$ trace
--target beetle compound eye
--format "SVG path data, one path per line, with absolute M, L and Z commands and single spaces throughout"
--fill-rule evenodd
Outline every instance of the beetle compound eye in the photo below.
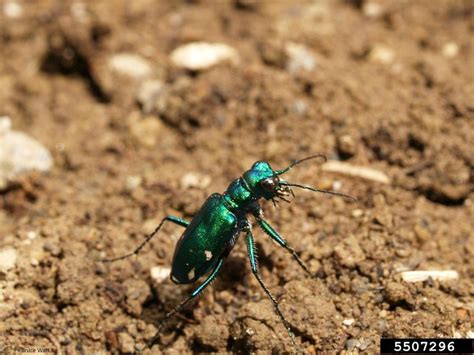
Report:
M 269 178 L 262 180 L 260 184 L 264 190 L 271 191 L 275 188 L 276 184 L 273 178 Z

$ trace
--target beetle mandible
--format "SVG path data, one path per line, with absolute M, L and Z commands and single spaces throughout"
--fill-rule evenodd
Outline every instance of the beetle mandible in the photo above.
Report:
M 170 276 L 172 281 L 177 284 L 189 284 L 195 282 L 204 275 L 208 275 L 204 281 L 183 301 L 167 314 L 160 324 L 155 335 L 148 344 L 149 349 L 157 342 L 163 324 L 171 317 L 182 310 L 188 303 L 199 295 L 216 277 L 222 266 L 224 261 L 235 245 L 241 232 L 246 233 L 247 250 L 251 268 L 253 274 L 272 303 L 276 312 L 286 329 L 294 346 L 297 347 L 294 334 L 289 323 L 281 311 L 277 301 L 263 281 L 259 272 L 252 226 L 246 215 L 253 215 L 259 227 L 280 246 L 288 251 L 307 275 L 313 276 L 308 268 L 295 251 L 275 229 L 264 219 L 262 209 L 259 203 L 260 199 L 272 200 L 275 205 L 278 200 L 290 201 L 286 198 L 290 195 L 295 196 L 291 187 L 342 196 L 354 200 L 354 197 L 334 191 L 323 190 L 308 186 L 285 181 L 280 176 L 299 164 L 310 159 L 320 158 L 327 159 L 324 155 L 318 154 L 295 161 L 285 169 L 274 171 L 267 161 L 258 161 L 240 177 L 232 182 L 223 194 L 215 193 L 209 196 L 191 222 L 172 215 L 166 216 L 155 229 L 133 252 L 116 258 L 103 260 L 105 262 L 111 262 L 135 255 L 156 235 L 165 222 L 169 221 L 186 229 L 178 241 L 175 249 Z

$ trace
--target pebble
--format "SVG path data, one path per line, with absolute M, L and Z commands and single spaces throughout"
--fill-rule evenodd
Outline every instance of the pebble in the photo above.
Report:
M 234 64 L 238 63 L 239 57 L 237 51 L 233 48 L 225 44 L 221 43 L 193 42 L 176 48 L 170 55 L 171 61 L 177 66 L 193 71 L 197 71 L 204 70 L 223 62 L 230 62 Z
M 133 338 L 127 333 L 122 332 L 118 334 L 119 350 L 123 353 L 134 353 L 135 349 L 135 342 Z
M 47 171 L 52 167 L 53 163 L 52 157 L 49 151 L 37 141 L 23 133 L 11 130 L 11 121 L 9 117 L 0 117 L 0 189 L 7 187 L 9 181 L 13 180 L 21 173 L 31 170 Z
M 454 280 L 458 280 L 459 276 L 458 272 L 454 270 L 421 270 L 417 271 L 407 271 L 401 272 L 401 276 L 404 281 L 409 282 L 420 282 L 425 281 L 430 278 L 434 280 L 445 281 Z
M 372 49 L 369 54 L 369 59 L 374 62 L 377 62 L 383 64 L 388 64 L 392 63 L 395 57 L 395 52 L 390 47 L 383 45 L 377 45 L 372 48 Z
M 442 53 L 445 57 L 449 58 L 453 58 L 457 56 L 459 52 L 459 47 L 456 43 L 452 42 L 449 42 L 445 44 L 442 49 Z
M 142 183 L 143 182 L 143 178 L 141 176 L 137 175 L 130 175 L 132 176 L 127 176 L 125 183 L 125 189 L 128 191 L 132 191 L 139 187 Z
M 327 163 L 323 164 L 322 169 L 323 171 L 343 174 L 353 176 L 359 177 L 365 179 L 374 181 L 385 184 L 390 184 L 390 178 L 384 173 L 380 171 L 370 168 L 359 166 L 357 166 L 342 162 L 338 161 L 328 161 Z
M 356 153 L 357 149 L 356 144 L 353 138 L 349 135 L 343 135 L 337 137 L 337 148 L 338 152 L 341 157 L 342 158 L 347 159 L 353 157 Z
M 384 10 L 383 5 L 377 2 L 370 1 L 368 2 L 364 2 L 362 9 L 363 14 L 368 18 L 375 19 L 379 17 L 383 14 Z
M 8 247 L 1 250 L 0 251 L 0 270 L 3 271 L 7 271 L 15 267 L 17 259 L 17 253 L 15 249 Z
M 165 280 L 170 276 L 171 269 L 167 267 L 161 266 L 155 266 L 150 269 L 150 274 L 153 280 L 154 279 L 157 283 L 161 283 Z
M 209 186 L 211 182 L 211 178 L 209 177 L 210 176 L 198 174 L 200 173 L 189 172 L 184 175 L 181 179 L 181 186 L 184 188 L 191 188 L 191 187 L 204 189 L 205 188 Z
M 294 73 L 300 71 L 313 71 L 316 67 L 316 60 L 314 54 L 305 46 L 301 44 L 291 42 L 286 45 L 286 52 L 288 56 L 288 60 L 286 68 L 290 73 Z
M 159 80 L 146 80 L 141 83 L 139 87 L 136 95 L 136 99 L 145 114 L 149 114 L 153 111 L 157 99 L 164 90 L 164 83 Z
M 134 78 L 142 78 L 147 76 L 151 74 L 152 70 L 151 66 L 147 60 L 140 56 L 135 54 L 129 53 L 122 53 L 112 56 L 109 60 L 109 65 L 111 69 L 118 73 Z
M 356 320 L 352 319 L 344 319 L 342 323 L 347 326 L 351 326 L 354 322 Z
M 22 16 L 23 14 L 23 10 L 22 6 L 15 1 L 7 1 L 3 6 L 3 11 L 6 17 L 13 18 L 18 18 Z

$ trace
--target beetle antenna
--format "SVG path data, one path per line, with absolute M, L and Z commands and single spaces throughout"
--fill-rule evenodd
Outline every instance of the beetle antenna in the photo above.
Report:
M 285 181 L 286 182 L 281 182 L 281 184 L 293 187 L 296 187 L 316 192 L 320 192 L 333 195 L 341 196 L 353 200 L 351 201 L 356 201 L 358 200 L 354 197 L 343 193 L 335 192 L 337 191 L 325 190 L 319 189 L 304 185 L 289 183 Z
M 311 156 L 298 160 L 295 161 L 286 168 L 275 172 L 278 175 L 280 175 L 285 173 L 291 169 L 295 166 L 299 164 L 308 160 L 319 158 L 323 158 L 324 162 L 328 161 L 327 160 L 327 158 L 325 155 L 321 154 L 317 154 L 312 156 Z

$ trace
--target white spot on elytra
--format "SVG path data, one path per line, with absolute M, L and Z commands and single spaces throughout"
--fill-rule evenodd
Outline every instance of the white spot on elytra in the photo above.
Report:
M 171 276 L 171 280 L 176 283 L 179 283 L 179 280 L 175 277 L 172 275 Z
M 194 279 L 195 275 L 195 268 L 193 268 L 189 271 L 188 275 L 188 279 L 190 280 Z
M 212 252 L 208 250 L 204 250 L 206 251 L 203 253 L 205 253 L 206 261 L 210 261 L 208 260 L 212 259 Z

